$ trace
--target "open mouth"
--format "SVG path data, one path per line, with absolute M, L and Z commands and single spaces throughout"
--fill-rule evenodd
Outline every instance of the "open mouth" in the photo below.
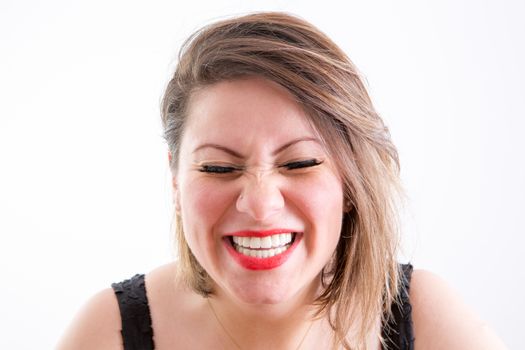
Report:
M 295 232 L 291 232 L 289 233 L 281 233 L 263 237 L 235 236 L 230 236 L 229 239 L 230 243 L 237 252 L 248 257 L 264 259 L 266 258 L 270 258 L 285 252 L 291 247 L 295 240 L 297 233 Z

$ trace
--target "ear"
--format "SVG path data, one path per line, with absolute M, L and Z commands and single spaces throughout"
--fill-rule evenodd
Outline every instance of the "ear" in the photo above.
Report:
M 175 176 L 173 176 L 172 179 L 172 201 L 175 207 L 175 210 L 177 214 L 180 214 L 181 207 L 180 204 L 180 193 L 177 181 Z
M 343 204 L 343 211 L 345 214 L 348 213 L 352 211 L 354 207 L 351 201 L 349 200 L 345 200 Z
M 172 173 L 172 201 L 175 207 L 176 213 L 180 215 L 180 196 L 179 189 L 177 181 L 175 174 Z M 171 167 L 172 156 L 171 152 L 168 151 L 168 159 L 170 167 Z

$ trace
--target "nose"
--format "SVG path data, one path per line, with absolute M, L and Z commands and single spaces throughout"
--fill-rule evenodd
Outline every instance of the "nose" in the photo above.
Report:
M 271 179 L 271 175 L 265 178 L 261 176 L 253 176 L 253 178 L 247 179 L 245 184 L 236 202 L 236 207 L 238 211 L 249 215 L 256 221 L 264 221 L 270 218 L 281 210 L 284 206 L 284 199 L 277 183 L 275 179 Z

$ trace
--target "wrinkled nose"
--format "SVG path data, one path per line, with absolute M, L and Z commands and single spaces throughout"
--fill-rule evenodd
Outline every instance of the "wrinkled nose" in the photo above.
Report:
M 260 221 L 264 221 L 269 219 L 280 211 L 284 206 L 284 199 L 280 190 L 275 181 L 269 178 L 254 177 L 245 184 L 237 200 L 236 205 L 238 211 L 250 215 L 253 220 Z

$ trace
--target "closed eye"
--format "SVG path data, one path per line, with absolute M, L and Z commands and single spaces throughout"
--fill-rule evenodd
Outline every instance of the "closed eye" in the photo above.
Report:
M 304 168 L 316 166 L 322 164 L 322 163 L 323 162 L 316 159 L 311 159 L 309 160 L 292 162 L 284 164 L 280 166 L 286 168 L 287 170 L 291 170 Z
M 222 174 L 231 173 L 240 169 L 238 169 L 234 167 L 230 167 L 211 165 L 203 165 L 199 170 L 200 172 L 209 173 Z

